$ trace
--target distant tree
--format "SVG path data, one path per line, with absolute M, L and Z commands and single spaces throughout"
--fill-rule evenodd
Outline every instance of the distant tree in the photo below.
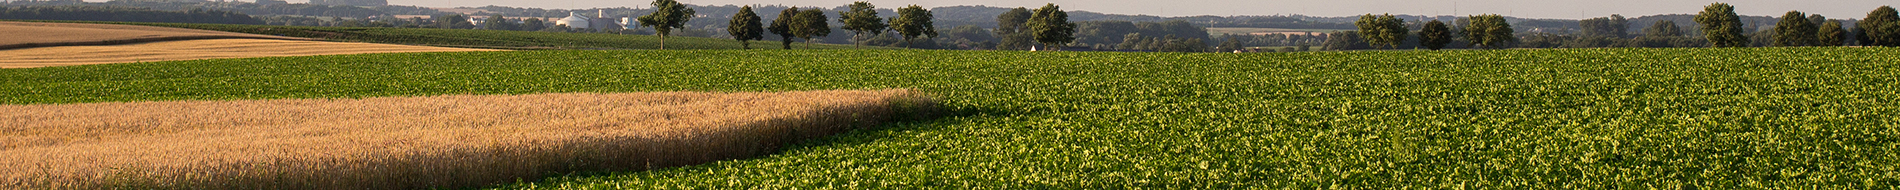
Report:
M 1509 47 L 1511 43 L 1518 41 L 1514 34 L 1514 30 L 1510 25 L 1502 16 L 1492 14 L 1486 15 L 1469 16 L 1469 23 L 1465 29 L 1467 38 L 1473 47 L 1496 49 Z
M 810 9 L 799 12 L 791 24 L 792 31 L 798 38 L 804 38 L 808 49 L 811 48 L 811 39 L 828 36 L 831 32 L 827 19 L 827 17 L 822 9 Z
M 763 38 L 764 29 L 762 25 L 762 18 L 758 16 L 749 5 L 743 7 L 733 16 L 729 22 L 728 29 L 729 35 L 733 36 L 735 40 L 740 41 L 743 49 L 749 49 L 749 40 L 759 40 Z
M 1443 48 L 1452 41 L 1453 35 L 1448 26 L 1444 23 L 1437 20 L 1433 20 L 1428 22 L 1427 22 L 1419 32 L 1419 38 L 1420 44 L 1432 50 L 1438 50 Z
M 653 28 L 656 33 L 660 37 L 661 41 L 659 49 L 664 49 L 666 39 L 675 28 L 685 28 L 685 24 L 696 14 L 694 10 L 673 0 L 656 0 L 650 4 L 654 7 L 654 12 L 644 16 L 637 18 L 641 25 Z
M 783 9 L 776 19 L 769 26 L 769 31 L 780 36 L 783 49 L 791 49 L 793 41 L 796 35 L 793 27 L 793 23 L 797 22 L 797 16 L 801 11 L 795 7 Z
M 486 29 L 493 30 L 519 30 L 519 27 L 511 20 L 501 15 L 497 14 L 491 16 L 487 19 L 482 24 Z
M 1037 42 L 1043 44 L 1047 49 L 1054 50 L 1060 50 L 1062 45 L 1072 42 L 1074 40 L 1075 24 L 1069 22 L 1067 12 L 1060 10 L 1060 6 L 1050 3 L 1042 7 L 1033 11 L 1034 13 L 1026 24 L 1029 30 Z
M 1822 46 L 1843 46 L 1847 38 L 1847 32 L 1843 27 L 1841 22 L 1836 20 L 1826 20 L 1817 30 L 1817 45 Z
M 1670 20 L 1660 20 L 1651 26 L 1645 29 L 1645 34 L 1650 37 L 1672 37 L 1681 36 L 1682 32 L 1680 28 L 1677 24 Z
M 884 31 L 888 27 L 896 24 L 886 25 L 882 17 L 877 16 L 878 12 L 872 4 L 864 1 L 859 1 L 848 5 L 850 12 L 839 12 L 840 17 L 838 22 L 843 23 L 842 29 L 854 32 L 852 39 L 854 46 L 860 46 L 863 44 L 860 39 L 868 34 L 874 36 Z
M 1731 5 L 1723 3 L 1715 3 L 1705 7 L 1705 10 L 1699 13 L 1694 19 L 1700 25 L 1702 30 L 1706 37 L 1710 42 L 1712 47 L 1744 47 L 1749 45 L 1750 39 L 1744 35 L 1743 24 Z
M 466 16 L 462 15 L 443 15 L 437 20 L 438 28 L 449 29 L 470 29 L 474 28 L 474 24 L 470 22 Z
M 927 38 L 934 37 L 938 35 L 934 27 L 933 20 L 933 14 L 928 10 L 916 5 L 911 5 L 897 10 L 898 16 L 891 19 L 889 25 L 900 34 L 905 42 L 905 47 L 910 47 L 911 41 L 921 36 Z
M 1900 13 L 1897 13 L 1895 9 L 1889 6 L 1882 6 L 1868 14 L 1866 18 L 1857 23 L 1857 27 L 1862 35 L 1861 44 L 1868 46 L 1900 46 Z
M 538 31 L 542 30 L 546 28 L 546 22 L 540 18 L 529 18 L 524 20 L 519 30 L 524 31 Z
M 1017 7 L 997 16 L 998 27 L 994 31 L 996 37 L 1000 39 L 996 49 L 1001 50 L 1027 50 L 1034 42 L 1034 37 L 1027 32 L 1027 22 L 1034 13 L 1028 9 L 1021 7 Z
M 1593 36 L 1619 38 L 1625 37 L 1628 29 L 1627 19 L 1622 16 L 1613 14 L 1609 17 L 1602 17 L 1583 20 L 1579 21 L 1579 25 L 1582 29 L 1585 36 Z
M 1807 14 L 1797 11 L 1790 11 L 1783 16 L 1775 28 L 1773 46 L 1809 46 L 1818 44 L 1816 39 L 1818 36 L 1816 33 L 1818 28 L 1808 20 Z
M 1237 38 L 1228 38 L 1214 49 L 1217 52 L 1233 52 L 1243 48 L 1241 44 Z
M 976 25 L 960 25 L 944 32 L 943 36 L 950 39 L 946 40 L 966 40 L 972 42 L 988 42 L 996 40 L 992 35 L 991 32 Z M 984 48 L 993 48 L 991 47 L 981 47 Z
M 1140 33 L 1130 33 L 1123 36 L 1123 42 L 1116 45 L 1116 49 L 1129 50 L 1133 50 L 1138 49 L 1143 37 Z
M 1337 31 L 1328 35 L 1328 37 L 1324 44 L 1324 49 L 1329 50 L 1349 50 L 1370 49 L 1371 47 L 1367 45 L 1356 31 Z

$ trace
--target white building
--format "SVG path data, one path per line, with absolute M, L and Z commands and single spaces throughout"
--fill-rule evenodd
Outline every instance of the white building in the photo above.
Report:
M 577 13 L 571 13 L 570 16 L 556 21 L 555 24 L 558 25 L 564 25 L 571 28 L 584 29 L 588 29 L 591 25 L 588 18 L 583 17 Z

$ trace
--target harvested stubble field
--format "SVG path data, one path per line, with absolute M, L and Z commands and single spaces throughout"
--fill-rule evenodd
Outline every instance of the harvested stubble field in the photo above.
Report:
M 37 47 L 83 45 L 110 45 L 162 41 L 206 39 L 270 39 L 293 40 L 309 40 L 301 38 L 193 29 L 151 26 L 84 23 L 28 22 L 8 21 L 0 21 L 0 50 Z
M 0 188 L 255 189 L 406 189 L 478 186 L 574 171 L 647 169 L 753 156 L 776 151 L 788 143 L 922 113 L 935 104 L 933 100 L 908 90 L 818 91 L 766 93 L 707 93 L 685 92 L 600 94 L 586 93 L 518 95 L 465 95 L 337 99 L 142 102 L 0 106 L 0 172 Z
M 310 39 L 191 29 L 128 25 L 75 23 L 16 22 L 0 21 L 0 68 L 19 68 L 141 62 L 207 59 L 353 54 L 376 53 L 483 51 L 497 50 L 365 43 L 314 41 Z

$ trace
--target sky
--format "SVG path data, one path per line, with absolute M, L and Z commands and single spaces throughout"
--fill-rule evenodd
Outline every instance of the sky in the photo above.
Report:
M 1000 7 L 1039 7 L 1046 3 L 1056 3 L 1066 10 L 1082 10 L 1101 13 L 1176 16 L 1212 15 L 1221 16 L 1248 15 L 1276 15 L 1347 16 L 1375 13 L 1423 15 L 1452 15 L 1497 14 L 1516 17 L 1568 19 L 1591 18 L 1619 14 L 1630 17 L 1661 14 L 1695 14 L 1714 1 L 1670 0 L 1397 0 L 1148 0 L 1139 1 L 1119 0 L 1052 0 L 1034 1 L 1012 0 L 868 0 L 881 8 L 893 8 L 913 4 L 925 7 L 980 5 Z M 1780 16 L 1792 10 L 1838 18 L 1858 18 L 1881 5 L 1900 5 L 1900 0 L 1728 0 L 1723 2 L 1736 6 L 1738 14 L 1761 16 Z M 387 0 L 392 4 L 431 7 L 477 7 L 491 5 L 563 9 L 606 7 L 645 7 L 651 0 Z M 836 7 L 859 0 L 678 0 L 683 3 L 701 5 L 780 5 Z M 294 3 L 308 0 L 290 0 Z

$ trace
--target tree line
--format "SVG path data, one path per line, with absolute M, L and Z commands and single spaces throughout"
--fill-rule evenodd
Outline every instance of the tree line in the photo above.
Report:
M 1358 30 L 1337 32 L 1328 35 L 1325 48 L 1331 50 L 1420 48 L 1435 50 L 1446 48 L 1482 48 L 1489 49 L 1519 47 L 1528 48 L 1655 47 L 1754 47 L 1835 46 L 1852 45 L 1875 46 L 1900 46 L 1900 17 L 1891 6 L 1882 6 L 1870 12 L 1851 29 L 1840 20 L 1829 19 L 1822 15 L 1791 11 L 1783 15 L 1771 30 L 1750 32 L 1744 26 L 1743 19 L 1734 12 L 1734 7 L 1725 3 L 1715 3 L 1707 6 L 1694 17 L 1700 36 L 1686 36 L 1683 28 L 1671 20 L 1659 20 L 1643 30 L 1641 35 L 1632 36 L 1628 32 L 1628 19 L 1619 15 L 1581 20 L 1576 23 L 1582 28 L 1576 35 L 1562 35 L 1547 33 L 1515 34 L 1510 23 L 1496 15 L 1478 15 L 1462 18 L 1449 25 L 1436 19 L 1414 26 L 1409 24 L 1402 18 L 1389 15 L 1363 15 L 1354 24 Z

